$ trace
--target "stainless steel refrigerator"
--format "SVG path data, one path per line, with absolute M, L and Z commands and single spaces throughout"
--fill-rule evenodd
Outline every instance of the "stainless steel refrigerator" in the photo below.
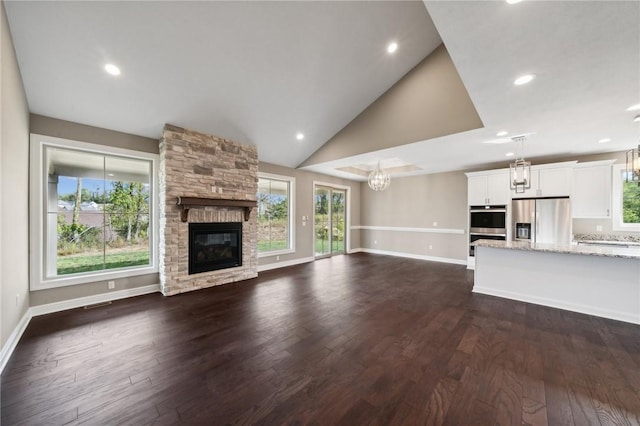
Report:
M 572 236 L 571 205 L 568 197 L 557 197 L 559 198 L 512 199 L 512 225 L 513 239 L 528 241 L 535 243 L 544 243 L 566 245 L 571 244 Z

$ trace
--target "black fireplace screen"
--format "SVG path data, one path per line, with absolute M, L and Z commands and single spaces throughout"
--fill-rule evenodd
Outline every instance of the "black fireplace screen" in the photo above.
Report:
M 240 266 L 242 265 L 242 223 L 238 222 L 229 222 L 225 223 L 189 223 L 189 274 L 192 274 Z

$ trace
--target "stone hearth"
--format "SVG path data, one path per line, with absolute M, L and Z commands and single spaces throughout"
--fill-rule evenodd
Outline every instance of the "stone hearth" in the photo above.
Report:
M 190 208 L 186 222 L 181 221 L 181 208 L 175 204 L 178 197 L 197 197 L 255 201 L 257 192 L 258 160 L 256 148 L 213 136 L 166 124 L 160 144 L 160 281 L 163 294 L 170 295 L 257 277 L 257 209 L 253 208 L 246 222 L 244 208 L 211 206 Z M 200 223 L 242 222 L 242 266 L 189 275 L 188 253 L 189 223 Z

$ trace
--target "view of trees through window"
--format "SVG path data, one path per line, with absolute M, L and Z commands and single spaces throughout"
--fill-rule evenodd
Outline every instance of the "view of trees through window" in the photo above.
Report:
M 66 157 L 62 149 L 50 155 L 53 173 L 49 175 L 48 196 L 48 235 L 51 245 L 54 234 L 56 243 L 55 256 L 50 248 L 47 259 L 49 276 L 64 275 L 150 264 L 149 234 L 150 230 L 150 163 L 144 160 L 119 160 L 111 157 L 77 153 Z M 69 165 L 65 160 L 73 159 L 77 161 L 86 155 L 86 161 Z M 109 169 L 96 167 L 99 163 L 112 165 Z M 126 179 L 118 180 L 119 175 Z
M 265 178 L 259 178 L 257 200 L 258 198 L 258 251 L 263 252 L 290 249 L 290 220 L 289 215 L 290 189 L 290 185 L 289 181 Z
M 628 179 L 623 179 L 622 204 L 622 223 L 629 224 L 640 223 L 640 185 L 636 182 L 626 180 Z

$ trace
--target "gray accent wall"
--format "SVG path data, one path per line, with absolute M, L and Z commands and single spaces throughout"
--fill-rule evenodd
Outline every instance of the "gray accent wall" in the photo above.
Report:
M 440 258 L 466 262 L 468 243 L 466 230 L 468 218 L 467 205 L 467 179 L 463 172 L 450 172 L 392 179 L 390 187 L 382 192 L 376 192 L 370 189 L 367 183 L 361 183 L 361 225 L 368 226 L 398 228 L 418 228 L 422 231 L 383 230 L 361 229 L 361 248 L 415 256 Z M 443 233 L 438 231 L 448 229 L 465 230 L 462 234 Z M 432 229 L 434 232 L 424 232 Z
M 159 153 L 159 141 L 154 139 L 124 133 L 38 115 L 31 113 L 30 122 L 30 129 L 31 133 L 56 137 L 95 144 L 157 154 Z M 109 291 L 107 280 L 102 280 L 69 286 L 35 291 L 30 292 L 31 306 L 35 306 L 106 293 L 151 285 L 159 284 L 159 273 L 115 279 L 115 289 Z M 28 165 L 28 160 L 24 159 L 24 165 Z M 28 147 L 28 135 L 26 144 Z
M 9 337 L 30 306 L 29 289 L 28 240 L 28 158 L 29 136 L 29 112 L 25 93 L 5 12 L 4 2 L 0 2 L 0 122 L 0 308 L 0 348 L 4 348 Z
M 291 177 L 295 177 L 295 253 L 279 255 L 280 259 L 276 260 L 276 256 L 259 257 L 259 267 L 271 264 L 286 262 L 294 262 L 301 259 L 309 258 L 314 256 L 313 238 L 314 194 L 314 181 L 350 187 L 350 192 L 347 209 L 351 211 L 350 218 L 352 226 L 360 225 L 361 208 L 360 210 L 361 186 L 359 182 L 352 181 L 267 163 L 259 162 L 259 172 Z M 361 247 L 360 230 L 353 230 L 347 235 L 348 247 L 355 249 Z M 306 226 L 302 226 L 302 216 L 309 216 L 310 220 L 306 221 Z
M 125 149 L 134 150 L 148 153 L 159 154 L 159 140 L 81 124 L 35 114 L 31 114 L 30 121 L 30 132 L 38 134 L 78 141 Z

